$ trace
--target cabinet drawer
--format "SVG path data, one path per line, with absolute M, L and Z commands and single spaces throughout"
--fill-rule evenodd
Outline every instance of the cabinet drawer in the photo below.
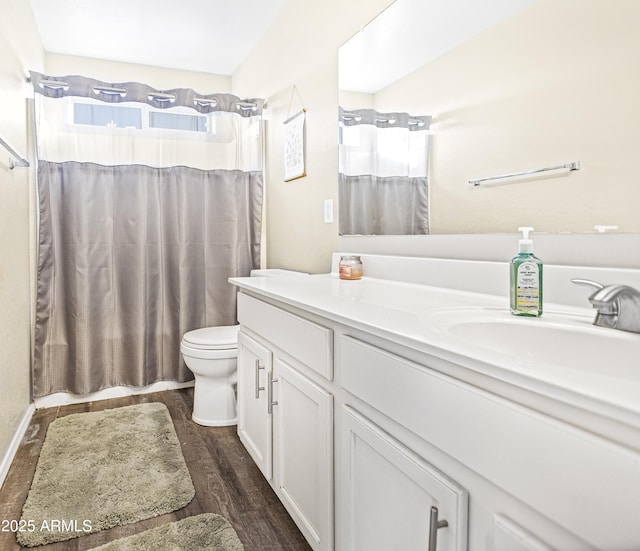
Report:
M 253 331 L 327 379 L 332 381 L 333 375 L 333 331 L 240 292 L 238 296 L 238 318 L 240 323 Z
M 637 520 L 637 512 L 640 508 L 640 455 L 597 436 L 402 358 L 376 347 L 343 335 L 339 343 L 338 367 L 345 390 L 538 511 L 589 544 L 602 549 L 640 549 L 640 525 Z
M 551 547 L 537 538 L 505 516 L 501 515 L 494 515 L 494 545 L 495 551 L 554 551 Z

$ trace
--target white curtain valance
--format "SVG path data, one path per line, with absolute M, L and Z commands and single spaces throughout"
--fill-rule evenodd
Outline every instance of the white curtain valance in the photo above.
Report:
M 77 76 L 51 77 L 31 72 L 31 79 L 34 87 L 36 123 L 38 127 L 37 146 L 38 159 L 58 163 L 67 161 L 88 162 L 109 166 L 140 164 L 156 168 L 187 166 L 204 170 L 240 170 L 246 172 L 261 171 L 263 167 L 262 148 L 262 116 L 263 100 L 257 99 L 242 100 L 230 94 L 199 94 L 189 88 L 159 92 L 139 83 L 101 83 L 95 80 Z
M 257 98 L 242 99 L 236 96 L 224 93 L 203 95 L 189 88 L 181 88 L 166 90 L 155 89 L 145 84 L 134 82 L 110 83 L 82 76 L 73 75 L 63 76 L 50 76 L 31 71 L 29 77 L 35 92 L 44 96 L 52 98 L 68 97 L 72 96 L 98 99 L 108 103 L 118 103 L 129 102 L 146 103 L 156 108 L 163 109 L 179 106 L 186 107 L 201 113 L 220 111 L 234 112 L 244 117 L 249 117 L 262 114 L 264 100 Z
M 427 177 L 429 132 L 431 116 L 412 116 L 406 113 L 382 113 L 369 109 L 363 109 L 347 111 L 340 109 L 340 132 L 339 173 L 348 176 L 373 175 L 380 177 Z

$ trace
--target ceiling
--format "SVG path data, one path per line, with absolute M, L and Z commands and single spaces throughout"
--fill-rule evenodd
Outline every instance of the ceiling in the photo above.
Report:
M 226 75 L 231 75 L 254 47 L 288 0 L 162 0 L 112 0 L 107 1 L 87 0 L 29 0 L 44 48 L 48 52 Z

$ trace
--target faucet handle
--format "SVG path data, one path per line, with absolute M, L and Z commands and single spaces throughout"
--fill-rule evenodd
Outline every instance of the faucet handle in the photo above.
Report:
M 640 333 L 640 290 L 628 285 L 614 284 L 605 286 L 594 281 L 583 279 L 571 279 L 573 283 L 595 287 L 596 291 L 587 299 L 597 311 L 594 321 L 594 325 Z
M 591 280 L 576 278 L 571 280 L 571 282 L 580 285 L 592 287 L 596 289 L 593 294 L 589 296 L 589 301 L 598 312 L 594 324 L 599 325 L 605 325 L 600 320 L 600 315 L 616 316 L 618 312 L 618 306 L 616 301 L 612 300 L 602 300 L 600 296 L 601 295 L 600 291 L 606 287 L 602 284 Z
M 605 286 L 602 284 L 591 280 L 578 278 L 572 278 L 571 282 L 579 285 L 590 286 L 595 288 L 598 290 L 603 289 Z

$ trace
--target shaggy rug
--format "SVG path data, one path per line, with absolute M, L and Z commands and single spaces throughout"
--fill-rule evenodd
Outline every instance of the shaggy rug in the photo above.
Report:
M 186 518 L 180 521 L 157 527 L 135 535 L 120 539 L 93 549 L 91 551 L 201 551 L 205 550 L 216 551 L 243 551 L 244 547 L 233 528 L 226 519 L 219 515 L 210 513 Z
M 23 508 L 21 522 L 25 529 L 17 534 L 18 544 L 29 547 L 71 539 L 79 536 L 161 515 L 184 507 L 193 499 L 195 491 L 166 405 L 159 403 L 148 403 L 95 412 L 73 414 L 56 420 L 49 426 L 36 469 L 31 488 Z

